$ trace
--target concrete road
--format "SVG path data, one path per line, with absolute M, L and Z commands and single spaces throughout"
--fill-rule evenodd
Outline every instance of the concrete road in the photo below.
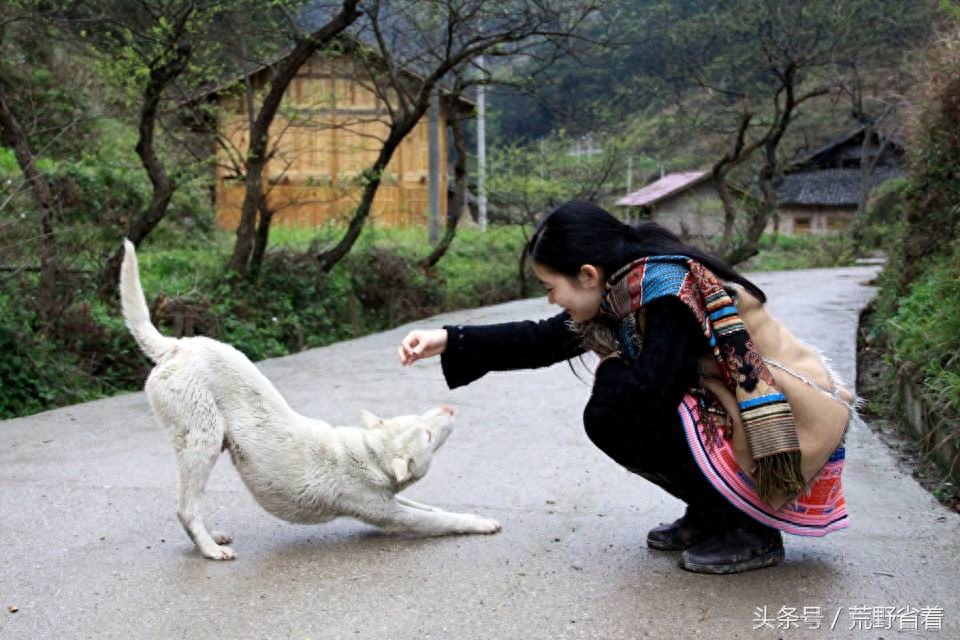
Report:
M 651 551 L 644 544 L 648 528 L 680 516 L 682 505 L 648 483 L 619 469 L 591 446 L 582 432 L 580 413 L 590 388 L 590 366 L 561 364 L 542 371 L 494 374 L 453 393 L 445 388 L 437 361 L 400 369 L 395 348 L 408 327 L 260 364 L 296 410 L 341 424 L 355 423 L 362 408 L 383 414 L 416 412 L 445 402 L 455 405 L 459 424 L 426 478 L 407 493 L 415 500 L 498 518 L 505 527 L 499 535 L 421 539 L 393 538 L 349 519 L 315 527 L 286 524 L 258 509 L 225 455 L 215 469 L 207 496 L 208 524 L 233 533 L 237 561 L 206 561 L 194 549 L 175 517 L 175 466 L 168 438 L 153 422 L 141 392 L 0 423 L 0 639 L 362 639 L 719 638 L 960 639 L 960 519 L 927 495 L 866 427 L 849 434 L 845 482 L 852 527 L 822 539 L 786 537 L 787 558 L 781 567 L 734 576 L 702 576 L 678 570 L 676 553 Z M 831 355 L 845 379 L 853 379 L 855 322 L 869 296 L 872 267 L 754 275 L 772 297 L 771 310 L 801 336 Z M 554 312 L 541 299 L 449 314 L 416 325 L 501 321 L 545 316 Z

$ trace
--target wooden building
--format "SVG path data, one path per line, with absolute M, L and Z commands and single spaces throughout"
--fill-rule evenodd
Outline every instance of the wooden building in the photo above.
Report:
M 390 127 L 385 102 L 373 89 L 367 71 L 349 51 L 341 54 L 318 53 L 303 66 L 288 88 L 270 132 L 272 155 L 264 173 L 264 187 L 269 208 L 274 211 L 273 226 L 312 227 L 349 220 L 361 195 L 361 173 L 373 164 Z M 437 126 L 440 154 L 439 184 L 440 220 L 445 217 L 447 205 L 447 124 L 452 117 L 471 117 L 474 104 L 462 99 L 452 106 L 442 99 L 439 117 L 433 122 L 425 115 L 395 151 L 379 187 L 368 221 L 385 226 L 426 225 L 429 190 L 428 144 L 429 126 Z M 244 193 L 242 158 L 246 156 L 250 119 L 240 81 L 232 89 L 209 94 L 218 106 L 218 127 L 225 144 L 217 145 L 216 198 L 217 223 L 221 228 L 232 229 L 237 227 Z M 247 77 L 254 92 L 265 91 L 271 69 L 262 66 Z M 418 81 L 413 74 L 408 75 L 412 82 Z

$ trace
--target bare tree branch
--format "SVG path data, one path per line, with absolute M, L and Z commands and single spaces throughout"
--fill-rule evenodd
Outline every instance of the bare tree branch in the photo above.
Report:
M 253 245 L 257 214 L 264 208 L 263 199 L 262 174 L 268 160 L 267 151 L 270 127 L 278 111 L 287 88 L 299 70 L 313 54 L 331 42 L 361 16 L 357 8 L 359 0 L 345 0 L 339 12 L 324 25 L 296 44 L 292 51 L 278 63 L 251 130 L 246 164 L 245 191 L 234 249 L 226 269 L 242 276 L 247 274 Z
M 53 200 L 48 183 L 38 169 L 26 135 L 17 118 L 8 105 L 6 81 L 0 77 L 0 128 L 3 132 L 6 143 L 13 147 L 15 156 L 26 180 L 30 185 L 31 194 L 36 207 L 40 225 L 40 279 L 36 301 L 38 317 L 41 331 L 47 332 L 51 330 L 57 307 L 56 291 L 58 267 L 54 226 Z

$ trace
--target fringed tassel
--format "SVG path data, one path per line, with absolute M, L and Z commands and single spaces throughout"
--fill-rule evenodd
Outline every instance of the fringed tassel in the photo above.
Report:
M 755 467 L 753 474 L 757 491 L 761 499 L 768 503 L 779 495 L 786 494 L 792 498 L 803 493 L 806 485 L 802 472 L 800 450 L 778 453 L 755 460 Z

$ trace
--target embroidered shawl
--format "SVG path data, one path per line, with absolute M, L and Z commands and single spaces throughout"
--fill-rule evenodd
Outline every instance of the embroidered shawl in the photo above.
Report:
M 764 499 L 782 491 L 792 495 L 802 493 L 805 485 L 800 466 L 800 445 L 790 407 L 748 334 L 731 296 L 720 279 L 701 264 L 685 256 L 653 256 L 638 260 L 626 266 L 609 279 L 601 310 L 621 322 L 621 338 L 634 327 L 637 312 L 652 301 L 665 296 L 676 296 L 689 307 L 698 321 L 720 367 L 726 384 L 736 397 L 755 467 L 752 471 L 759 495 Z

